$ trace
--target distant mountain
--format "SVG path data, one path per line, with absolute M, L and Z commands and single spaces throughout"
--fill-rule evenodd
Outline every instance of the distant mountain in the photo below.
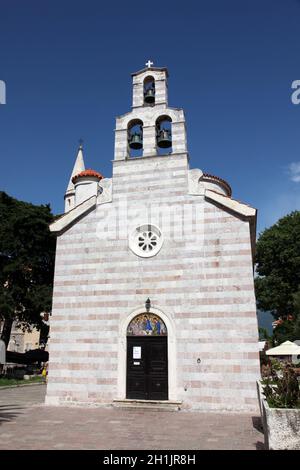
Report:
M 265 328 L 270 336 L 273 332 L 272 323 L 274 320 L 274 318 L 270 312 L 266 312 L 258 310 L 257 309 L 258 326 L 262 328 Z

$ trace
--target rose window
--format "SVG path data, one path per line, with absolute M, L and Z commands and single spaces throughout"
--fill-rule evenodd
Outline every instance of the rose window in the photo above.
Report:
M 163 243 L 163 239 L 162 234 L 158 227 L 151 225 L 143 225 L 136 228 L 136 229 L 129 239 L 129 246 L 132 251 L 137 255 L 143 257 L 148 257 L 153 256 L 158 253 Z
M 158 238 L 156 234 L 155 234 L 151 231 L 144 231 L 139 235 L 138 240 L 139 247 L 144 251 L 152 251 L 157 245 L 157 240 Z

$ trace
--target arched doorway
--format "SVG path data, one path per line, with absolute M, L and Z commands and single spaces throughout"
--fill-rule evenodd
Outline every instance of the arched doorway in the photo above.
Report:
M 157 400 L 168 400 L 168 343 L 167 328 L 164 322 L 158 315 L 151 313 L 144 313 L 136 316 L 131 320 L 127 328 L 127 364 L 126 387 L 126 399 L 132 399 Z

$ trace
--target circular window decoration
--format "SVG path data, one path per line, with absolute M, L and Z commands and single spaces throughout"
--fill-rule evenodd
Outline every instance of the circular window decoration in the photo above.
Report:
M 129 246 L 132 251 L 137 255 L 141 257 L 150 257 L 155 255 L 159 252 L 161 248 L 163 243 L 163 239 L 161 231 L 158 227 L 151 224 L 145 224 L 137 227 L 129 239 Z

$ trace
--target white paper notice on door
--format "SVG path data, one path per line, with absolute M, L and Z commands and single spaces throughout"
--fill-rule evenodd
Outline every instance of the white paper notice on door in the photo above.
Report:
M 134 346 L 133 349 L 133 359 L 141 359 L 141 347 L 139 346 Z

